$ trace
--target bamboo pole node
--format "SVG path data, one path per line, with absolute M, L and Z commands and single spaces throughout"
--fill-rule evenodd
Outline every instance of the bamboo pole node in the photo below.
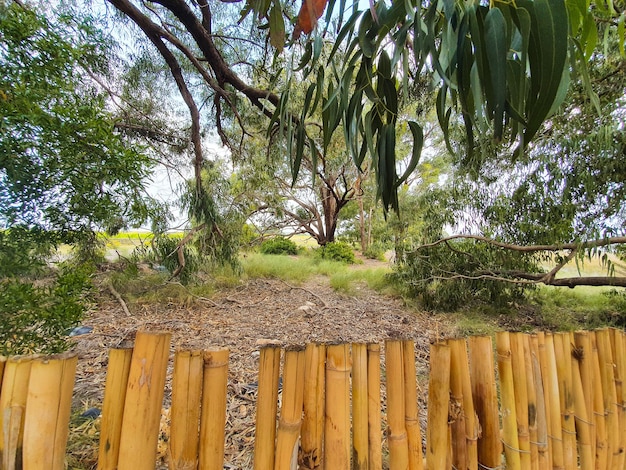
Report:
M 517 452 L 521 454 L 530 454 L 531 452 L 527 450 L 520 449 L 510 445 L 503 440 L 501 440 L 502 444 L 506 447 L 515 452 Z
M 407 434 L 408 433 L 404 432 L 402 433 L 401 433 L 393 435 L 390 434 L 387 436 L 387 440 L 390 441 L 403 440 L 407 438 Z
M 595 427 L 595 423 L 593 423 L 583 419 L 577 415 L 574 415 L 574 418 L 579 421 L 590 426 Z

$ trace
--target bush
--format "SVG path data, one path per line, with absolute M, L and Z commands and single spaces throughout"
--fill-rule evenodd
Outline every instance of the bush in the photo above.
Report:
M 261 253 L 266 254 L 289 255 L 297 255 L 297 245 L 292 241 L 283 237 L 275 237 L 264 241 L 261 245 L 260 249 Z
M 40 353 L 49 354 L 61 352 L 67 349 L 67 335 L 69 330 L 80 322 L 87 308 L 85 293 L 90 285 L 91 268 L 86 265 L 80 267 L 65 265 L 55 276 L 55 280 L 48 285 L 40 286 L 11 277 L 0 280 L 0 354 L 7 355 Z
M 402 258 L 397 260 L 393 276 L 408 296 L 418 298 L 426 309 L 452 311 L 476 303 L 503 307 L 523 299 L 525 293 L 534 287 L 527 284 L 517 284 L 494 280 L 482 274 L 490 274 L 489 266 L 498 266 L 500 272 L 522 271 L 538 272 L 536 261 L 531 255 L 504 250 L 497 247 L 476 243 L 471 240 L 451 242 L 406 252 Z
M 380 261 L 386 261 L 385 256 L 385 249 L 383 245 L 378 243 L 373 243 L 367 247 L 367 249 L 363 252 L 363 256 L 369 259 L 374 259 Z
M 323 259 L 333 260 L 350 264 L 354 264 L 356 260 L 353 249 L 348 243 L 342 242 L 331 242 L 321 247 L 317 251 L 318 255 Z

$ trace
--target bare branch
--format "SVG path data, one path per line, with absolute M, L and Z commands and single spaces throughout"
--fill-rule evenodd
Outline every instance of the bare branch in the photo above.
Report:
M 530 253 L 542 251 L 550 251 L 573 250 L 602 247 L 617 244 L 626 244 L 626 237 L 612 237 L 587 241 L 578 243 L 568 243 L 548 245 L 519 245 L 500 242 L 487 237 L 476 235 L 467 234 L 467 235 L 460 234 L 440 239 L 432 243 L 422 245 L 416 248 L 415 251 L 436 246 L 451 240 L 467 239 L 471 239 L 484 242 L 491 245 L 520 252 L 525 252 Z

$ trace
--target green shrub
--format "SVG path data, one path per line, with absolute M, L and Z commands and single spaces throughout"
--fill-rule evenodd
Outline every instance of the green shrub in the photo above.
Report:
M 443 311 L 451 311 L 474 304 L 487 304 L 499 307 L 504 307 L 523 300 L 525 294 L 534 287 L 527 284 L 517 284 L 490 279 L 490 266 L 497 266 L 500 272 L 522 271 L 529 272 L 538 272 L 536 261 L 531 255 L 506 250 L 468 240 L 462 240 L 426 247 L 419 250 L 409 251 L 396 261 L 393 277 L 403 288 L 405 295 L 419 299 L 424 308 Z
M 342 242 L 331 242 L 321 247 L 317 251 L 318 255 L 323 259 L 333 260 L 350 264 L 354 264 L 356 260 L 354 252 L 352 248 L 348 243 Z
M 369 245 L 365 251 L 363 252 L 363 256 L 369 259 L 373 259 L 381 261 L 386 261 L 385 256 L 385 249 L 383 245 L 378 243 L 374 243 Z
M 76 266 L 64 265 L 49 285 L 38 285 L 11 277 L 0 280 L 0 354 L 7 355 L 39 353 L 48 354 L 57 353 L 67 349 L 67 335 L 69 330 L 80 322 L 87 308 L 85 294 L 90 284 L 91 269 L 88 265 Z
M 261 253 L 266 254 L 293 255 L 297 255 L 297 245 L 292 241 L 283 237 L 278 236 L 264 241 L 261 245 L 260 249 Z

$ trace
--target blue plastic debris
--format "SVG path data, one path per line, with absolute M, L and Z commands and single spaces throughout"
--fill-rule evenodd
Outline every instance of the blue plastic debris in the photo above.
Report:
M 74 328 L 68 333 L 69 337 L 82 335 L 90 333 L 93 331 L 93 327 L 85 326 L 79 326 Z

